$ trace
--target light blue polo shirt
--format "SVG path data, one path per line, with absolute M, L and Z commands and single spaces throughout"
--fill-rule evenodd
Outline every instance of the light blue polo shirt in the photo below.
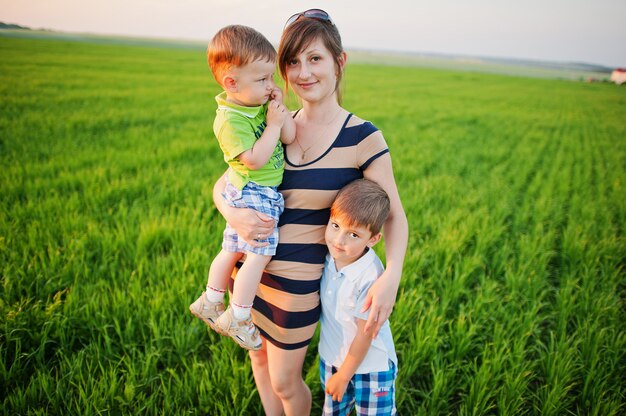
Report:
M 321 281 L 320 292 L 322 310 L 319 349 L 320 356 L 326 363 L 339 368 L 345 359 L 357 329 L 356 325 L 357 319 L 367 320 L 370 310 L 364 313 L 360 312 L 370 287 L 383 272 L 385 268 L 373 249 L 369 249 L 362 257 L 353 263 L 338 270 L 331 255 L 327 255 Z M 377 336 L 372 342 L 369 350 L 356 372 L 362 374 L 389 370 L 388 360 L 392 360 L 397 366 L 397 358 L 388 319 L 381 328 Z

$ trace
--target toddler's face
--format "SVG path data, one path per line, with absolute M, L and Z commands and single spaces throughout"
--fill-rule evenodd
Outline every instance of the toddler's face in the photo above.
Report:
M 274 82 L 275 62 L 273 61 L 258 60 L 232 70 L 232 74 L 236 84 L 236 92 L 229 92 L 229 96 L 235 104 L 251 107 L 265 104 L 270 98 L 272 91 L 276 86 Z

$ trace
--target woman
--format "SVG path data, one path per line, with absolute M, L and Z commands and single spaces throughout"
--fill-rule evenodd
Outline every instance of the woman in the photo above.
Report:
M 408 227 L 393 175 L 390 155 L 382 134 L 370 123 L 358 118 L 342 108 L 339 88 L 346 62 L 346 54 L 343 50 L 339 32 L 327 13 L 317 8 L 293 15 L 287 22 L 278 49 L 280 71 L 287 84 L 301 100 L 302 108 L 294 113 L 297 129 L 297 139 L 285 149 L 286 164 L 283 182 L 279 189 L 285 198 L 285 209 L 280 221 L 280 240 L 277 252 L 264 273 L 254 304 L 253 318 L 263 337 L 263 349 L 250 352 L 254 376 L 266 415 L 303 415 L 311 413 L 311 393 L 301 377 L 306 352 L 319 318 L 319 283 L 327 250 L 324 241 L 324 230 L 329 218 L 329 208 L 338 190 L 354 179 L 364 177 L 378 183 L 388 193 L 391 203 L 391 213 L 383 228 L 386 251 L 386 270 L 369 292 L 370 316 L 367 326 L 374 326 L 374 337 L 380 326 L 391 314 L 400 280 L 408 236 Z M 220 212 L 242 237 L 251 242 L 265 238 L 272 230 L 272 221 L 256 211 L 229 207 L 222 203 L 221 193 L 225 183 L 221 178 L 214 188 L 214 200 Z

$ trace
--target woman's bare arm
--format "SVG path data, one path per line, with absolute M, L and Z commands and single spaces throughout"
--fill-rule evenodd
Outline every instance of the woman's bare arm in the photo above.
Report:
M 386 256 L 386 269 L 369 290 L 364 306 L 364 310 L 371 309 L 365 328 L 368 332 L 373 324 L 374 327 L 373 336 L 375 337 L 386 319 L 388 319 L 393 309 L 402 273 L 404 259 L 408 243 L 408 222 L 399 195 L 393 174 L 391 158 L 389 154 L 385 154 L 373 162 L 364 173 L 364 177 L 377 183 L 386 191 L 390 199 L 390 214 L 383 227 Z
M 264 240 L 272 233 L 274 226 L 274 220 L 267 215 L 249 208 L 237 208 L 227 205 L 222 196 L 226 183 L 225 174 L 220 177 L 214 186 L 213 191 L 213 199 L 217 209 L 231 226 L 234 228 L 238 235 L 251 245 L 255 247 L 262 247 L 268 245 L 269 242 L 259 243 L 256 239 Z

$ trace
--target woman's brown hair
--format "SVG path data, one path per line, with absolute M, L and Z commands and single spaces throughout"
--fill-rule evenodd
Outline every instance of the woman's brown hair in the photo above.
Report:
M 336 26 L 330 21 L 321 20 L 303 16 L 285 28 L 281 37 L 278 52 L 278 64 L 281 75 L 288 89 L 287 72 L 287 67 L 290 60 L 303 50 L 311 43 L 317 39 L 320 39 L 333 57 L 337 75 L 336 90 L 339 103 L 342 97 L 341 84 L 343 73 L 341 58 L 342 53 L 344 52 L 339 32 Z

